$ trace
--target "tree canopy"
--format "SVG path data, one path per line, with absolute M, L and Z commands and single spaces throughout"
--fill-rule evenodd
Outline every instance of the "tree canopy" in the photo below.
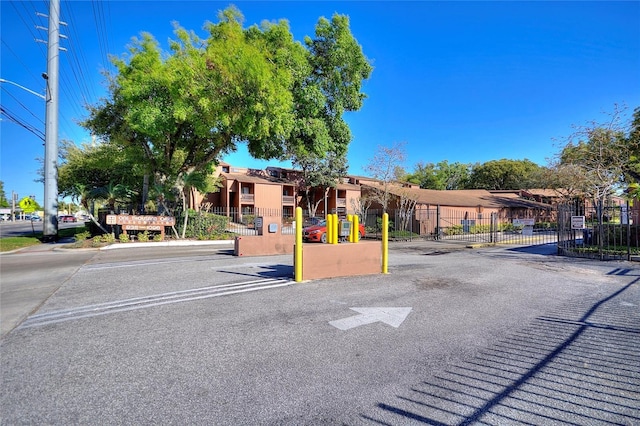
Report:
M 603 201 L 617 190 L 625 189 L 622 187 L 638 181 L 640 142 L 638 135 L 638 128 L 640 124 L 640 108 L 636 109 L 629 127 L 625 126 L 621 109 L 616 107 L 606 122 L 602 123 L 593 122 L 576 128 L 576 132 L 569 137 L 567 143 L 561 150 L 553 166 L 557 176 L 563 178 L 557 185 L 564 186 L 579 187 L 581 195 L 596 201 Z
M 471 165 L 459 163 L 459 162 L 450 163 L 446 160 L 434 164 L 421 162 L 415 165 L 414 171 L 406 176 L 406 180 L 412 183 L 418 184 L 422 188 L 427 189 L 448 190 L 464 189 L 468 187 L 471 170 Z
M 1 207 L 5 208 L 10 206 L 9 201 L 7 200 L 4 188 L 4 182 L 2 181 L 0 181 L 0 207 Z
M 521 160 L 499 159 L 501 160 L 493 160 L 473 166 L 469 180 L 469 187 L 477 189 L 498 190 L 505 190 L 526 189 L 538 186 L 538 176 L 542 167 L 527 159 Z
M 118 72 L 109 78 L 109 98 L 89 108 L 89 117 L 82 125 L 103 140 L 120 147 L 137 151 L 134 157 L 143 159 L 144 167 L 154 178 L 157 185 L 172 186 L 184 191 L 187 175 L 208 170 L 226 154 L 234 151 L 238 143 L 246 142 L 251 156 L 262 159 L 282 159 L 309 153 L 321 158 L 328 153 L 345 154 L 351 137 L 347 124 L 342 119 L 343 112 L 359 109 L 365 96 L 361 91 L 362 80 L 369 77 L 371 68 L 360 47 L 351 34 L 347 17 L 335 14 L 331 21 L 321 17 L 316 27 L 316 37 L 305 39 L 306 47 L 295 41 L 285 20 L 244 29 L 242 25 L 243 18 L 238 8 L 230 7 L 219 13 L 218 22 L 204 24 L 208 36 L 204 39 L 176 25 L 175 32 L 177 39 L 170 42 L 170 51 L 165 53 L 151 34 L 145 33 L 133 40 L 128 55 L 113 60 Z

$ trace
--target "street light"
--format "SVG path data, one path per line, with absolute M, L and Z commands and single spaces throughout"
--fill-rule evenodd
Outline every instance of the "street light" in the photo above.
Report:
M 0 78 L 0 83 L 7 83 L 13 85 L 22 89 L 34 95 L 39 97 L 44 100 L 46 100 L 45 96 L 27 88 L 19 84 L 15 83 L 15 82 Z

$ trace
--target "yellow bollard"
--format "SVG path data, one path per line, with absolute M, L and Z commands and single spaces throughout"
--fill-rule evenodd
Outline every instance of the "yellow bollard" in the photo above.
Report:
M 348 242 L 352 243 L 353 241 L 354 236 L 353 229 L 353 215 L 349 214 L 347 216 L 347 220 L 350 224 L 351 228 L 350 228 L 351 230 L 348 238 Z
M 334 217 L 333 222 L 333 230 L 332 234 L 333 238 L 332 243 L 334 244 L 338 244 L 339 240 L 339 219 L 337 213 L 332 216 Z
M 333 228 L 332 224 L 333 222 L 333 218 L 331 214 L 326 215 L 326 243 L 331 244 L 332 242 L 332 232 Z
M 389 221 L 388 217 L 388 213 L 384 213 L 382 220 L 382 271 L 383 275 L 388 273 L 388 225 Z
M 302 282 L 302 274 L 303 270 L 302 265 L 302 221 L 303 223 L 302 214 L 302 210 L 301 206 L 296 208 L 295 220 L 296 224 L 295 229 L 295 242 L 294 265 L 294 273 L 296 282 Z
M 353 241 L 354 243 L 358 243 L 360 239 L 359 226 L 359 216 L 354 214 L 353 219 Z

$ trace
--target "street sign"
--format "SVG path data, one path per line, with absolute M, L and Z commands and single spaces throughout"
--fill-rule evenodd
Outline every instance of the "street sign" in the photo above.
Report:
M 24 197 L 19 203 L 19 207 L 26 213 L 32 213 L 36 210 L 37 206 L 37 205 L 34 200 L 28 197 Z
M 584 229 L 585 227 L 585 216 L 571 216 L 571 229 Z
M 350 309 L 359 313 L 359 315 L 329 322 L 329 324 L 343 331 L 363 325 L 378 322 L 382 322 L 393 327 L 398 328 L 406 318 L 413 308 L 409 307 L 393 308 L 391 307 L 354 307 Z

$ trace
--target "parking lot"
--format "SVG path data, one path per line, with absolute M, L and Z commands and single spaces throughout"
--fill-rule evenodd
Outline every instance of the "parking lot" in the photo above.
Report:
M 597 262 L 556 257 L 551 246 L 468 249 L 453 246 L 404 243 L 391 246 L 389 274 L 292 283 L 292 256 L 237 258 L 224 249 L 184 248 L 159 256 L 122 250 L 92 252 L 49 298 L 1 341 L 3 423 L 172 424 L 633 424 L 640 422 L 640 371 L 636 368 L 640 361 L 640 270 L 625 262 Z M 400 309 L 407 315 L 393 323 L 394 309 Z

